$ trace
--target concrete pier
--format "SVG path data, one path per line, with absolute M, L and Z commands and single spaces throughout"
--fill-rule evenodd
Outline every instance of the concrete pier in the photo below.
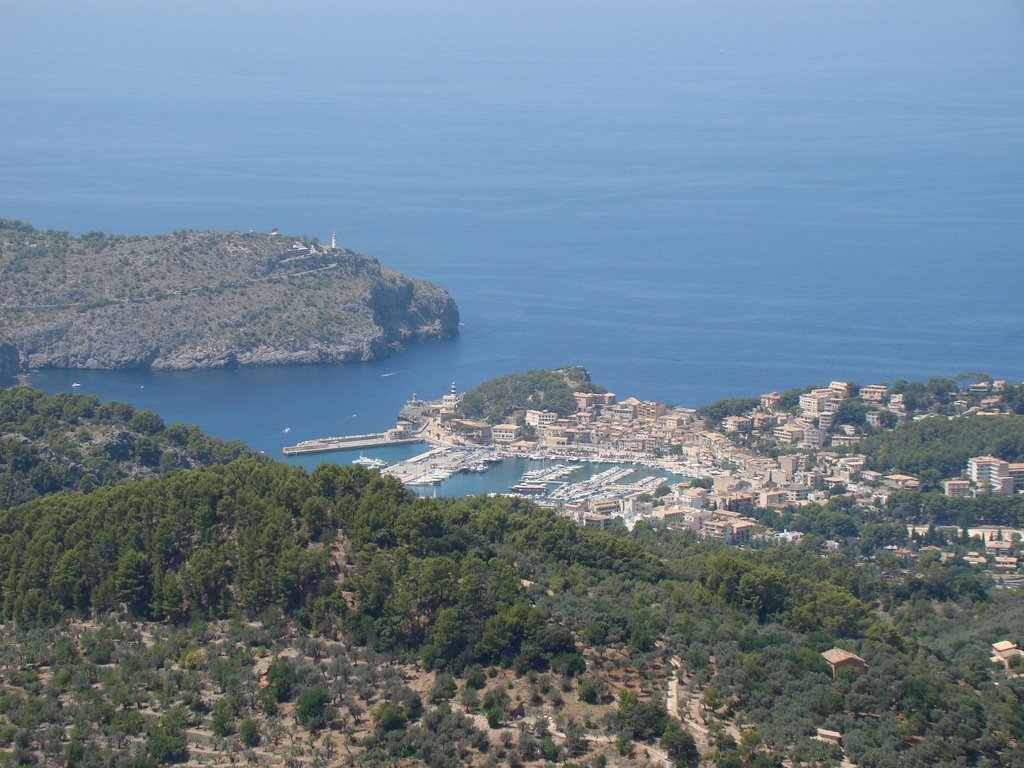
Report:
M 432 485 L 437 484 L 460 472 L 484 472 L 490 464 L 501 461 L 500 455 L 494 449 L 475 447 L 436 447 L 424 453 L 389 467 L 384 471 L 408 485 Z
M 293 446 L 287 446 L 282 449 L 284 455 L 288 456 L 353 449 L 409 444 L 424 442 L 423 438 L 417 435 L 402 437 L 396 437 L 390 432 L 357 435 L 321 438 L 301 442 Z

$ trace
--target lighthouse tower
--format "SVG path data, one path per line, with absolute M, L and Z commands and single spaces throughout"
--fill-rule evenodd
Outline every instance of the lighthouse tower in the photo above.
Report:
M 459 402 L 460 398 L 457 392 L 456 385 L 453 381 L 451 386 L 450 393 L 443 396 L 442 399 L 441 412 L 445 413 L 445 412 L 449 413 L 454 411 Z
M 332 231 L 331 244 L 331 246 L 332 250 L 337 249 L 336 238 L 336 231 Z

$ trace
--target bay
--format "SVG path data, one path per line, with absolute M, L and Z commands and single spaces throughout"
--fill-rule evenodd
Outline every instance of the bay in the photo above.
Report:
M 7 9 L 0 70 L 0 215 L 73 232 L 159 233 L 181 228 L 254 229 L 328 237 L 449 288 L 463 312 L 461 338 L 413 346 L 388 360 L 346 366 L 198 372 L 38 372 L 31 380 L 45 389 L 87 391 L 132 402 L 277 455 L 282 445 L 319 435 L 384 430 L 411 393 L 436 398 L 454 381 L 463 389 L 508 372 L 580 363 L 615 393 L 688 405 L 841 378 L 867 383 L 984 370 L 1015 381 L 1024 378 L 1024 316 L 1019 276 L 1024 258 L 1024 17 L 1016 3 L 907 0 L 610 2 L 246 3 L 142 7 L 115 0 L 80 6 L 48 0 Z

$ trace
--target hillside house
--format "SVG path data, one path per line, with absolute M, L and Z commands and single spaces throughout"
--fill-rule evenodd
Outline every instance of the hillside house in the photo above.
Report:
M 837 647 L 835 647 L 820 654 L 828 664 L 832 673 L 834 680 L 841 669 L 854 669 L 861 673 L 866 672 L 868 666 L 865 660 L 857 655 Z

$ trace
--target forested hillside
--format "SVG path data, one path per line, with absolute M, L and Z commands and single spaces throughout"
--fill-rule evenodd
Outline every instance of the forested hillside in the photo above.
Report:
M 131 700 L 147 701 L 156 718 L 137 722 L 119 749 L 105 726 L 75 730 L 72 742 L 90 745 L 76 765 L 108 749 L 115 764 L 133 754 L 156 761 L 183 755 L 189 728 L 211 733 L 236 727 L 268 734 L 284 720 L 311 734 L 317 749 L 350 749 L 367 759 L 413 755 L 435 765 L 488 761 L 500 752 L 522 762 L 571 756 L 598 759 L 604 734 L 629 755 L 632 742 L 649 740 L 689 761 L 695 742 L 666 711 L 669 659 L 678 664 L 678 710 L 685 722 L 710 725 L 697 744 L 714 765 L 775 764 L 778 755 L 829 763 L 839 752 L 810 738 L 819 726 L 843 731 L 847 755 L 861 766 L 1004 765 L 1020 759 L 1023 683 L 988 662 L 988 643 L 1020 629 L 1024 609 L 976 579 L 922 562 L 918 573 L 894 581 L 882 564 L 859 564 L 844 554 L 825 559 L 796 547 L 744 552 L 694 542 L 690 534 L 638 526 L 630 535 L 585 529 L 526 502 L 507 498 L 417 499 L 394 481 L 359 468 L 324 465 L 314 472 L 249 459 L 76 494 L 51 495 L 0 514 L 0 578 L 7 635 L 20 645 L 67 620 L 113 619 L 102 631 L 78 629 L 60 659 L 46 653 L 50 678 L 25 677 L 26 658 L 1 674 L 22 693 L 0 699 L 9 744 L 21 754 L 43 751 L 42 724 L 25 713 L 65 691 L 79 668 L 113 658 L 127 670 L 152 667 L 140 647 L 115 638 L 137 636 L 122 620 L 155 620 L 184 634 L 155 630 L 166 661 L 146 675 L 122 677 L 117 697 L 106 683 L 100 695 L 116 716 Z M 233 650 L 222 656 L 225 620 L 241 622 L 229 635 L 254 638 L 281 623 L 310 638 L 297 661 L 282 629 L 271 630 L 280 660 L 253 673 L 258 657 Z M 835 645 L 858 654 L 868 663 L 867 673 L 832 680 L 820 653 Z M 419 690 L 382 696 L 381 666 L 388 658 L 408 669 Z M 523 710 L 553 719 L 538 738 L 502 735 Z M 363 698 L 375 708 L 352 707 L 352 665 L 364 664 Z M 465 746 L 460 759 L 435 744 L 441 730 Z M 460 712 L 485 714 L 487 726 L 460 721 Z M 732 735 L 740 720 L 753 729 Z
M 984 455 L 997 455 L 1005 460 L 1013 462 L 1024 460 L 1024 416 L 1008 415 L 997 417 L 975 415 L 957 418 L 932 417 L 903 425 L 895 429 L 865 438 L 858 445 L 856 450 L 868 456 L 871 468 L 880 471 L 901 471 L 915 474 L 928 473 L 943 478 L 958 476 L 964 469 L 969 457 Z
M 127 478 L 141 478 L 177 469 L 227 462 L 239 457 L 257 455 L 239 441 L 224 442 L 208 436 L 195 427 L 176 424 L 165 426 L 163 419 L 151 412 L 139 410 L 126 403 L 102 403 L 94 396 L 63 394 L 49 396 L 28 386 L 0 390 L 0 510 L 39 496 L 64 490 L 86 491 Z
M 588 371 L 579 367 L 552 370 L 536 369 L 523 374 L 512 374 L 492 379 L 465 393 L 458 408 L 459 416 L 471 419 L 482 419 L 494 425 L 508 419 L 516 412 L 528 409 L 553 411 L 563 416 L 573 413 L 577 406 L 572 394 L 576 391 L 593 392 L 606 392 L 604 388 L 591 383 Z

